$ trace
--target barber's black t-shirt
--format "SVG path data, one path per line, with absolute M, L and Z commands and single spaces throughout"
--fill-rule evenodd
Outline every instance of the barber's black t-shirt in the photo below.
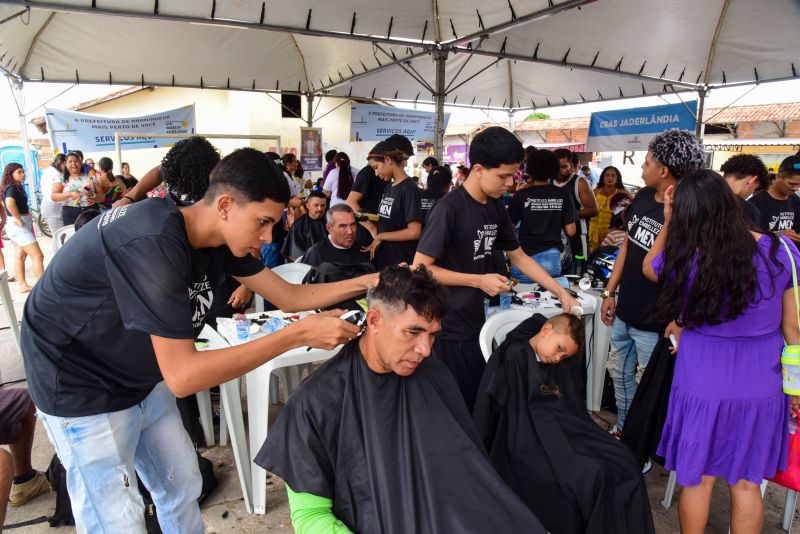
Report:
M 737 196 L 737 198 L 740 203 L 745 219 L 753 224 L 757 227 L 761 227 L 760 226 L 761 213 L 758 207 L 754 204 Z
M 421 206 L 420 191 L 411 177 L 407 177 L 398 184 L 393 183 L 385 188 L 378 212 L 380 219 L 378 223 L 378 233 L 398 231 L 406 229 L 411 221 L 424 222 L 420 207 Z M 416 250 L 418 239 L 408 241 L 383 241 L 377 250 L 375 258 L 376 269 L 380 270 L 389 265 L 393 265 L 404 262 L 411 264 Z
M 112 209 L 86 225 L 65 243 L 27 299 L 21 330 L 25 368 L 31 396 L 39 409 L 48 414 L 65 417 L 87 416 L 127 409 L 144 399 L 162 379 L 149 335 L 177 339 L 193 339 L 200 330 L 212 304 L 215 287 L 225 273 L 235 276 L 252 276 L 264 267 L 251 257 L 237 258 L 225 247 L 196 250 L 189 245 L 183 217 L 174 203 L 167 199 L 149 199 L 143 202 Z
M 568 224 L 574 223 L 576 219 L 576 211 L 571 198 L 567 192 L 560 188 L 551 184 L 544 185 L 534 185 L 521 190 L 515 194 L 510 203 L 508 213 L 513 224 L 520 223 L 519 232 L 519 240 L 526 255 L 533 255 L 554 248 L 562 249 L 561 236 L 562 229 Z
M 417 248 L 419 253 L 435 258 L 435 265 L 452 271 L 471 274 L 486 274 L 497 270 L 492 251 L 511 251 L 519 247 L 511 222 L 501 200 L 489 198 L 486 204 L 482 204 L 471 197 L 463 186 L 442 197 L 432 209 Z M 488 296 L 479 289 L 460 286 L 447 287 L 449 295 L 449 309 L 442 322 L 442 331 L 439 337 L 450 340 L 471 340 L 476 339 L 485 320 L 482 300 Z
M 657 283 L 649 281 L 643 274 L 644 258 L 654 243 L 664 224 L 663 205 L 655 200 L 655 189 L 646 186 L 638 192 L 629 208 L 626 218 L 627 228 L 627 249 L 616 309 L 616 315 L 633 328 L 648 331 L 658 331 L 664 323 L 656 318 L 655 304 L 659 293 Z
M 5 203 L 5 199 L 10 198 L 14 199 L 20 215 L 28 215 L 29 213 L 28 199 L 27 195 L 24 191 L 13 184 L 8 184 L 3 192 L 3 203 L 6 214 L 12 216 Z
M 766 191 L 762 191 L 748 200 L 760 210 L 760 219 L 758 224 L 763 230 L 776 233 L 786 230 L 793 230 L 800 233 L 800 200 L 793 193 L 787 200 L 780 200 L 776 199 Z
M 362 194 L 362 199 L 359 204 L 362 209 L 368 213 L 377 214 L 378 210 L 387 182 L 376 175 L 374 169 L 368 165 L 359 171 L 353 183 L 352 190 Z

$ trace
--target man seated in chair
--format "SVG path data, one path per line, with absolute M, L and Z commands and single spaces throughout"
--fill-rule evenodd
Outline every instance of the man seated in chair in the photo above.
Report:
M 428 358 L 446 306 L 447 294 L 424 266 L 414 271 L 405 266 L 389 266 L 381 273 L 378 285 L 369 292 L 365 332 L 346 346 L 297 389 L 281 412 L 255 462 L 285 480 L 293 525 L 297 533 L 484 533 L 541 533 L 545 531 L 535 516 L 508 487 L 489 463 L 453 376 L 440 360 Z
M 311 191 L 305 202 L 307 213 L 301 216 L 294 221 L 286 238 L 281 252 L 287 261 L 293 261 L 304 254 L 311 246 L 323 239 L 327 233 L 325 221 L 325 215 L 327 199 L 321 191 Z
M 571 314 L 562 314 L 548 319 L 537 313 L 516 327 L 489 359 L 479 387 L 473 417 L 490 459 L 500 475 L 537 516 L 552 534 L 610 533 L 619 534 L 643 534 L 655 532 L 645 485 L 639 468 L 627 447 L 598 426 L 591 418 L 582 402 L 579 385 L 581 360 L 571 357 L 580 351 L 584 336 L 582 321 Z
M 338 204 L 330 208 L 326 214 L 326 229 L 328 233 L 327 239 L 320 240 L 309 249 L 303 257 L 303 263 L 316 267 L 324 263 L 331 263 L 349 265 L 369 262 L 369 253 L 361 250 L 363 243 L 358 243 L 359 228 L 369 236 L 369 232 L 357 224 L 355 214 L 351 207 L 346 204 Z

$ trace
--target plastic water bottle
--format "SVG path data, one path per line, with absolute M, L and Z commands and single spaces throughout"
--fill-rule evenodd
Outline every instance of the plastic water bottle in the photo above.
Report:
M 250 322 L 244 314 L 235 314 L 234 319 L 236 327 L 236 332 L 238 340 L 248 340 L 250 336 Z
M 284 320 L 280 317 L 269 317 L 266 321 L 261 327 L 262 332 L 266 334 L 270 334 L 275 332 L 285 326 Z

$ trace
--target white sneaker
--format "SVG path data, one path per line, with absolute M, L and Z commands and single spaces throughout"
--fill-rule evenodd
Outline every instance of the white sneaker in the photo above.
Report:
M 650 460 L 648 459 L 645 464 L 642 470 L 642 474 L 645 475 L 649 474 L 652 470 L 652 464 Z

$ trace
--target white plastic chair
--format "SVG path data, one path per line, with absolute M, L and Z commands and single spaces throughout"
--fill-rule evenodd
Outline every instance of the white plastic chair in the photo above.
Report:
M 312 267 L 309 265 L 296 262 L 280 265 L 270 270 L 286 281 L 293 284 L 301 284 L 306 275 Z M 284 382 L 287 394 L 291 392 L 299 383 L 300 368 L 286 369 L 277 372 L 275 380 L 281 379 Z M 265 311 L 265 305 L 263 297 L 256 295 L 255 302 L 255 308 L 256 312 L 261 313 Z M 273 386 L 270 402 L 274 404 L 278 402 L 278 388 Z
M 293 284 L 301 284 L 306 275 L 311 268 L 311 266 L 303 263 L 288 263 L 272 268 L 271 271 L 279 276 L 286 281 Z M 255 304 L 256 311 L 260 313 L 263 312 L 265 307 L 264 300 L 260 295 L 256 295 Z
M 479 336 L 479 344 L 482 353 L 487 362 L 495 347 L 495 343 L 498 345 L 504 341 L 509 332 L 515 328 L 519 323 L 532 316 L 533 312 L 518 310 L 507 310 L 496 312 L 486 321 L 481 329 Z
M 52 238 L 53 240 L 52 245 L 54 254 L 64 245 L 65 241 L 75 233 L 74 225 L 67 225 L 60 228 L 54 233 Z
M 253 511 L 257 514 L 264 514 L 266 509 L 266 470 L 254 463 L 256 457 L 268 435 L 269 419 L 270 375 L 275 372 L 287 367 L 297 366 L 327 360 L 336 355 L 342 347 L 331 350 L 313 349 L 309 351 L 304 346 L 287 352 L 269 361 L 246 375 L 250 454 L 251 460 Z
M 288 282 L 294 284 L 300 284 L 308 272 L 311 268 L 311 266 L 303 263 L 290 263 L 286 264 L 280 265 L 272 269 L 272 272 L 276 274 Z

